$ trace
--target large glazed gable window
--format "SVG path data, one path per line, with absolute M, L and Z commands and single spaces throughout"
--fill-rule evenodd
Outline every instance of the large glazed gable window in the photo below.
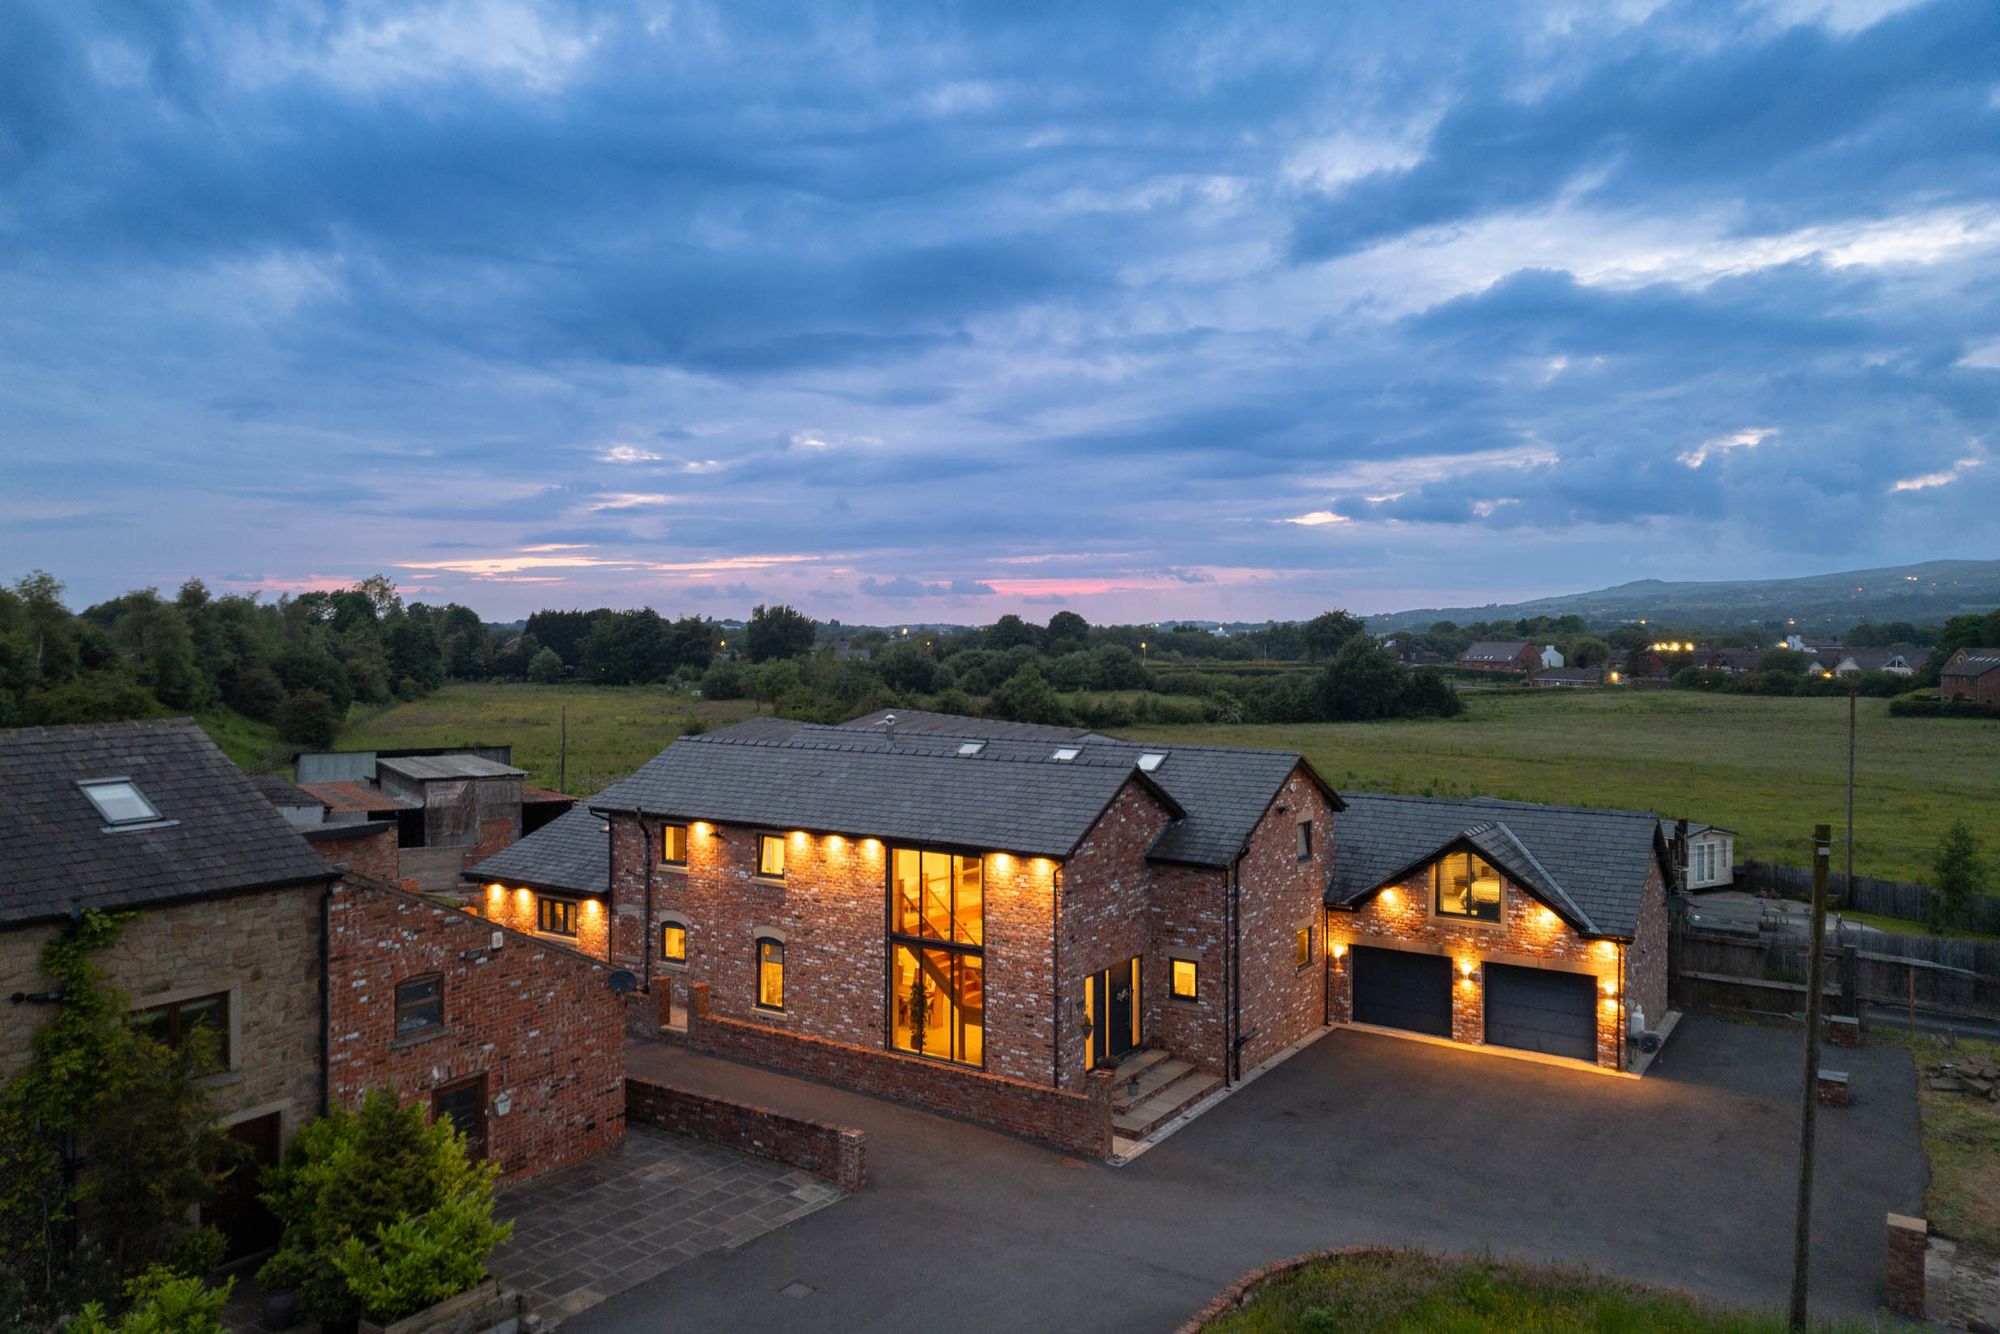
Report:
M 982 859 L 913 848 L 895 848 L 891 850 L 889 878 L 889 1006 L 892 1017 L 891 1045 L 898 1050 L 973 1066 L 983 1065 L 983 1006 L 984 884 Z
M 1502 881 L 1498 871 L 1480 857 L 1469 853 L 1455 853 L 1442 859 L 1433 866 L 1436 911 L 1438 915 L 1488 922 L 1499 922 L 1501 915 Z

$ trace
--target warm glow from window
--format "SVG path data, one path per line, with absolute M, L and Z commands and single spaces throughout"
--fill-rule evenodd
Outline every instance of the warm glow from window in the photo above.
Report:
M 662 860 L 669 865 L 684 865 L 687 860 L 687 826 L 675 824 L 663 825 L 662 844 Z
M 1171 994 L 1176 999 L 1192 1000 L 1196 998 L 1198 989 L 1197 964 L 1190 960 L 1175 959 L 1171 961 Z
M 1295 930 L 1295 963 L 1298 968 L 1306 967 L 1312 961 L 1311 936 L 1311 927 L 1305 927 Z
M 1498 923 L 1501 915 L 1502 883 L 1498 871 L 1481 858 L 1469 853 L 1450 854 L 1432 866 L 1436 911 L 1440 915 Z
M 757 978 L 757 1005 L 764 1009 L 780 1010 L 784 1009 L 784 943 L 771 939 L 758 939 L 756 946 Z
M 771 834 L 758 835 L 758 875 L 769 878 L 783 878 L 786 870 L 786 847 L 782 837 Z
M 668 923 L 661 926 L 661 947 L 660 951 L 662 960 L 670 962 L 684 962 L 686 958 L 686 926 L 674 923 Z

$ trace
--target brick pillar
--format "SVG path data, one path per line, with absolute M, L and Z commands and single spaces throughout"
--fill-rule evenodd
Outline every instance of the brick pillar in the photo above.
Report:
M 1459 959 L 1455 956 L 1452 961 L 1453 992 L 1452 1037 L 1459 1042 L 1475 1044 L 1483 1042 L 1483 967 L 1475 963 L 1470 975 L 1463 973 Z
M 710 1009 L 710 983 L 695 981 L 686 984 L 686 1042 L 691 1049 L 700 1049 Z
M 1925 1261 L 1927 1246 L 1927 1221 L 1922 1219 L 1892 1213 L 1887 1215 L 1887 1238 L 1885 1303 L 1893 1313 L 1910 1319 L 1923 1320 L 1925 1311 Z

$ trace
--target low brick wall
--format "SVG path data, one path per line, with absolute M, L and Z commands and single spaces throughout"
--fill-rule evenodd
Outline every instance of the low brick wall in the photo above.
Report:
M 688 984 L 688 1046 L 695 1050 L 764 1066 L 855 1091 L 885 1097 L 1045 1143 L 1065 1151 L 1102 1159 L 1110 1157 L 1113 1145 L 1108 1080 L 1093 1074 L 1088 1096 L 889 1052 L 783 1032 L 770 1026 L 711 1015 L 707 983 Z
M 784 1163 L 827 1179 L 850 1191 L 862 1189 L 866 1174 L 866 1136 L 861 1131 L 790 1116 L 774 1110 L 628 1077 L 625 1089 L 627 1122 L 652 1126 L 693 1139 Z
M 1392 1248 L 1373 1246 L 1355 1246 L 1312 1252 L 1258 1267 L 1240 1277 L 1180 1327 L 1175 1334 L 1200 1334 L 1210 1323 L 1241 1308 L 1258 1287 L 1274 1279 L 1323 1260 L 1395 1255 L 1401 1253 Z

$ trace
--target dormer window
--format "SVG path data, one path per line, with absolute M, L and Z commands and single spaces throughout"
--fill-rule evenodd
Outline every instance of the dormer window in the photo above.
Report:
M 161 822 L 161 815 L 128 778 L 111 778 L 79 782 L 79 787 L 111 829 L 131 827 Z
M 974 756 L 982 752 L 986 744 L 985 740 L 974 740 L 961 743 L 957 749 L 957 755 L 962 756 Z
M 1147 752 L 1140 755 L 1137 761 L 1137 767 L 1143 772 L 1150 773 L 1158 769 L 1167 757 L 1165 752 Z
M 1052 759 L 1058 762 L 1067 762 L 1072 761 L 1080 755 L 1080 748 L 1072 746 L 1059 747 L 1053 752 Z

